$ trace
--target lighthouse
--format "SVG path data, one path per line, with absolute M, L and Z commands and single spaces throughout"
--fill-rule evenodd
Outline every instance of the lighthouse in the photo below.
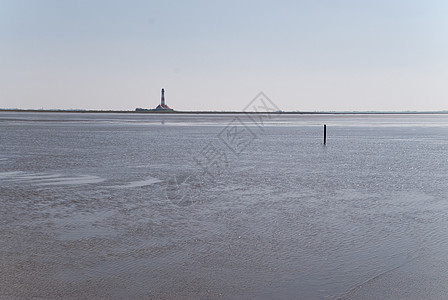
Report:
M 164 92 L 164 88 L 162 88 L 161 93 L 161 107 L 164 108 L 165 106 L 165 99 Z
M 173 111 L 167 104 L 166 106 L 165 97 L 165 91 L 162 87 L 161 94 L 161 103 L 153 110 L 158 111 L 162 111 L 160 110 L 167 111 Z
M 167 105 L 166 106 L 165 97 L 165 92 L 164 88 L 162 88 L 161 93 L 161 99 L 160 103 L 156 108 L 152 109 L 136 108 L 136 111 L 142 112 L 147 111 L 158 111 L 169 112 L 173 112 L 174 110 Z

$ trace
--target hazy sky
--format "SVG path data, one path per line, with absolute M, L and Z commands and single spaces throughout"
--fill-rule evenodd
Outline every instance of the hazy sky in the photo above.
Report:
M 0 0 L 0 108 L 38 108 L 133 109 L 137 107 L 154 108 L 158 103 L 162 86 L 166 91 L 167 104 L 178 110 L 241 110 L 259 91 L 263 91 L 283 110 L 448 110 L 448 0 L 386 0 L 364 1 L 360 0 L 254 1 L 188 1 Z

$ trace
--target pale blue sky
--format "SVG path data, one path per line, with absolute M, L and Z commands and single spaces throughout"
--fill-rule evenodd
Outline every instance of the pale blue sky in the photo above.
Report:
M 440 0 L 417 1 L 413 0 L 370 1 L 348 0 L 334 1 L 126 1 L 0 0 L 0 108 L 37 108 L 134 109 L 138 107 L 155 107 L 158 103 L 162 86 L 166 91 L 167 104 L 178 110 L 240 110 L 260 91 L 264 91 L 282 110 L 448 110 L 448 2 Z

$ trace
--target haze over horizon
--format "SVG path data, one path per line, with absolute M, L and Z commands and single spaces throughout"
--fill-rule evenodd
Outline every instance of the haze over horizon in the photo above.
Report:
M 133 110 L 137 107 L 154 108 L 159 102 L 161 88 L 165 88 L 167 104 L 177 110 L 240 111 L 261 90 L 284 111 L 423 111 L 448 110 L 448 85 L 448 3 L 440 0 L 420 1 L 323 1 L 246 1 L 242 2 L 188 1 L 112 1 L 0 0 L 0 108 Z

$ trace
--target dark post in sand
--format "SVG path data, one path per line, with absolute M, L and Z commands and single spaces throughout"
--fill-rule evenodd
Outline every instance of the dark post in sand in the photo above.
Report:
M 326 124 L 324 124 L 324 146 L 326 143 Z

